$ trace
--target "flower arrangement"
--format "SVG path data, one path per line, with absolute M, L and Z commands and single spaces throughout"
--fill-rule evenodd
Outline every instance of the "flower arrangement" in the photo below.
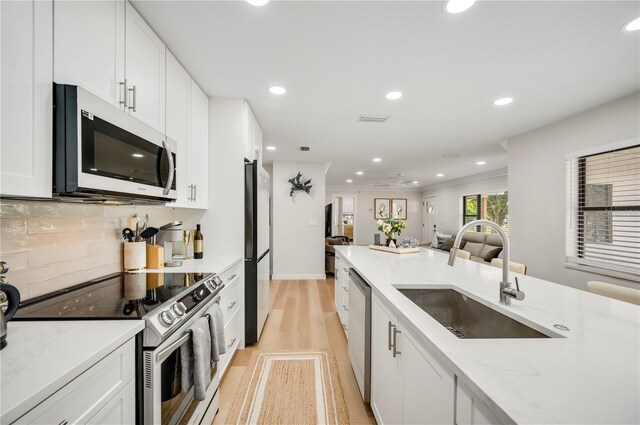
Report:
M 378 231 L 382 232 L 386 235 L 387 239 L 387 246 L 393 238 L 394 234 L 400 235 L 402 230 L 406 228 L 406 221 L 401 220 L 386 219 L 388 220 L 378 220 L 377 223 L 378 227 Z

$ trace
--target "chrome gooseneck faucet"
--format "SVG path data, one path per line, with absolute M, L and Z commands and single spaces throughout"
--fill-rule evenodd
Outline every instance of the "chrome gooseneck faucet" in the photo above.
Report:
M 482 219 L 484 220 L 476 220 L 466 224 L 457 233 L 453 247 L 450 251 L 448 266 L 454 266 L 462 236 L 470 227 L 481 225 L 488 226 L 496 230 L 502 239 L 503 245 L 503 256 L 502 279 L 500 283 L 500 303 L 506 305 L 511 305 L 511 298 L 522 301 L 525 297 L 525 293 L 520 290 L 517 277 L 515 278 L 516 288 L 512 288 L 509 279 L 509 263 L 510 259 L 509 242 L 508 238 L 499 225 L 491 221 Z

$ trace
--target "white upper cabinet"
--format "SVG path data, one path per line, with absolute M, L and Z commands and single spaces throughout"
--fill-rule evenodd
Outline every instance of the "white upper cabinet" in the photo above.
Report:
M 191 198 L 191 188 L 187 178 L 189 149 L 189 117 L 190 95 L 191 78 L 182 67 L 171 53 L 167 50 L 166 57 L 166 136 L 176 142 L 177 149 L 176 154 L 176 185 L 178 198 L 175 205 L 183 204 Z
M 161 132 L 165 133 L 165 45 L 132 6 L 127 1 L 126 8 L 126 27 L 125 38 L 126 42 L 125 55 L 125 73 L 127 81 L 127 107 L 130 114 Z
M 204 209 L 208 208 L 208 180 L 209 172 L 208 168 L 209 148 L 209 98 L 192 79 L 191 81 L 190 112 L 190 117 L 189 122 L 190 126 L 189 161 L 188 176 L 192 189 L 192 206 L 195 208 L 200 208 Z
M 126 92 L 125 85 L 125 0 L 101 0 L 99 1 L 55 1 L 54 6 L 54 41 L 55 49 L 53 80 L 58 83 L 77 85 L 110 103 L 124 109 Z
M 53 90 L 52 86 L 53 68 L 53 8 L 52 1 L 0 1 L 0 36 L 1 40 L 0 61 L 1 66 L 0 75 L 1 106 L 0 121 L 0 195 L 51 198 L 52 188 L 52 118 Z

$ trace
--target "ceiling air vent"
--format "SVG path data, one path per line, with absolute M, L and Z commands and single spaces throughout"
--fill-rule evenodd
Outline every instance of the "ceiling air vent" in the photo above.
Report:
M 360 115 L 358 119 L 359 121 L 366 122 L 386 122 L 386 120 L 390 117 L 387 115 Z
M 310 151 L 310 147 L 305 146 L 301 146 L 300 145 L 299 150 L 303 152 L 307 152 Z

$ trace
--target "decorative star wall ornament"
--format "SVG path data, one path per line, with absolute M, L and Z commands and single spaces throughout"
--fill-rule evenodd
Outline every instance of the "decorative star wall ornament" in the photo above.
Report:
M 295 191 L 305 191 L 308 195 L 312 187 L 311 178 L 301 183 L 301 179 L 302 175 L 300 171 L 296 177 L 289 179 L 288 181 L 292 186 L 290 192 L 290 196 L 292 197 Z

